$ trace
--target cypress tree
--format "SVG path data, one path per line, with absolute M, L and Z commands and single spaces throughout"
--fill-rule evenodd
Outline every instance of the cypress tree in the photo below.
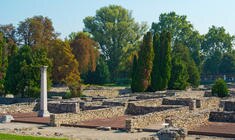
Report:
M 133 60 L 132 69 L 132 81 L 131 86 L 132 92 L 136 92 L 136 90 L 135 90 L 137 86 L 138 86 L 136 82 L 136 78 L 137 74 L 136 75 L 137 71 L 137 56 L 135 55 Z
M 154 55 L 153 66 L 151 76 L 151 90 L 154 91 L 160 90 L 160 86 L 162 82 L 162 79 L 160 71 L 160 39 L 159 34 L 156 33 L 153 38 L 153 45 Z
M 146 90 L 150 85 L 151 74 L 153 62 L 154 53 L 153 51 L 152 40 L 152 36 L 151 32 L 148 32 L 144 37 L 143 42 L 140 48 L 139 55 L 137 68 L 136 75 L 136 81 L 137 85 L 135 91 L 140 92 L 142 92 Z
M 169 32 L 163 31 L 161 34 L 160 39 L 160 43 L 161 47 L 160 48 L 160 60 L 159 58 L 160 64 L 160 71 L 162 79 L 161 81 L 160 88 L 159 90 L 163 90 L 167 88 L 169 80 L 170 80 L 171 70 L 171 36 Z
M 169 87 L 169 89 L 182 90 L 186 89 L 186 88 L 188 84 L 188 82 L 187 82 L 189 77 L 187 72 L 187 68 L 185 64 L 186 63 L 183 63 L 180 57 L 174 57 L 172 61 L 172 68 L 173 70 L 171 72 L 171 77 L 169 83 L 168 89 Z

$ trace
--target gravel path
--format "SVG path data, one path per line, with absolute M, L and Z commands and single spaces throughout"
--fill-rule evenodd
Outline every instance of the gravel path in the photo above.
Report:
M 154 133 L 147 132 L 133 133 L 128 133 L 120 131 L 115 130 L 109 131 L 105 131 L 93 129 L 80 128 L 66 127 L 49 127 L 45 125 L 32 124 L 20 123 L 8 123 L 6 124 L 0 124 L 0 133 L 7 133 L 23 135 L 45 136 L 48 137 L 64 137 L 68 138 L 72 140 L 153 140 L 153 138 L 152 137 L 156 134 Z M 215 137 L 195 136 L 190 136 L 186 139 L 189 140 L 193 140 L 197 139 L 204 140 L 215 140 L 231 140 L 233 139 L 228 139 Z

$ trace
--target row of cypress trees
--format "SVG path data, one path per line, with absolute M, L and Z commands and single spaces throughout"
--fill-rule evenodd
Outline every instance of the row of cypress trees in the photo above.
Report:
M 142 92 L 148 90 L 155 91 L 159 90 L 163 90 L 167 88 L 170 79 L 171 71 L 171 36 L 169 32 L 163 31 L 160 36 L 156 33 L 153 38 L 152 36 L 152 32 L 148 32 L 144 37 L 142 45 L 140 46 L 140 50 L 138 53 L 138 60 L 136 55 L 133 61 L 132 82 L 131 87 L 133 92 Z
M 200 83 L 200 73 L 194 61 L 191 56 L 188 48 L 179 42 L 175 43 L 174 47 L 171 47 L 171 35 L 169 32 L 163 31 L 160 35 L 156 33 L 153 37 L 150 31 L 144 36 L 143 41 L 137 56 L 134 56 L 132 72 L 132 82 L 131 87 L 133 92 L 154 91 L 158 91 L 167 89 L 173 89 L 182 90 L 186 89 L 189 85 L 193 87 L 197 87 Z

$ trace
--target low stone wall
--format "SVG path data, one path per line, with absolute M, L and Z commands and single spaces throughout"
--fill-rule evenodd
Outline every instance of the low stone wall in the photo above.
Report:
M 179 115 L 181 114 L 182 115 L 188 112 L 189 112 L 189 107 L 187 106 L 183 107 L 182 107 L 174 109 L 170 109 L 158 112 L 155 112 L 149 113 L 145 115 L 136 116 L 126 120 L 126 127 L 127 131 L 133 131 L 134 129 L 143 128 L 151 124 L 158 123 L 156 122 L 161 122 L 165 120 L 165 118 L 172 116 Z
M 127 102 L 123 102 L 113 101 L 104 101 L 102 105 L 109 106 L 126 106 L 127 104 Z
M 161 106 L 162 104 L 162 100 L 164 99 L 161 98 L 157 98 L 159 99 L 150 99 L 137 101 L 129 102 L 132 103 L 137 106 L 147 106 L 152 107 Z
M 48 111 L 51 113 L 77 113 L 81 110 L 80 109 L 79 103 L 48 103 Z
M 193 112 L 186 114 L 172 117 L 166 118 L 165 122 L 174 127 L 181 128 L 192 129 L 196 129 L 194 128 L 199 127 L 207 124 L 210 112 L 208 111 L 203 111 L 201 112 Z
M 0 114 L 8 114 L 23 113 L 27 113 L 31 112 L 35 110 L 37 110 L 36 107 L 37 106 L 36 103 L 32 103 L 28 104 L 20 104 L 4 105 L 0 105 Z
M 210 112 L 209 120 L 211 121 L 218 122 L 234 122 L 235 124 L 235 113 L 234 111 L 230 111 L 230 112 L 225 111 L 223 112 Z
M 214 97 L 208 97 L 206 98 L 196 99 L 196 108 L 205 109 L 214 109 L 219 108 L 220 104 L 220 98 Z
M 120 116 L 124 115 L 125 109 L 125 107 L 111 107 L 113 108 L 109 108 L 93 110 L 82 111 L 78 113 L 74 113 L 56 114 L 52 114 L 50 117 L 50 124 L 53 126 L 60 126 L 62 124 L 75 124 L 79 122 L 89 120 L 103 118 L 110 118 L 116 116 Z
M 0 104 L 9 105 L 9 104 L 24 103 L 32 103 L 36 101 L 38 99 L 30 98 L 4 98 L 0 97 Z
M 196 101 L 190 98 L 164 98 L 162 102 L 162 105 L 180 105 L 189 106 L 190 111 L 191 110 L 194 110 L 196 107 Z
M 157 112 L 166 110 L 171 109 L 173 109 L 178 108 L 183 106 L 175 106 L 171 105 L 171 106 L 166 105 L 153 107 L 141 106 L 137 106 L 133 103 L 129 103 L 126 110 L 126 114 L 133 115 L 142 115 L 153 112 Z
M 225 101 L 224 104 L 224 111 L 235 111 L 235 100 L 231 101 Z
M 90 89 L 92 90 L 88 89 L 90 90 L 85 90 L 81 93 L 84 95 L 88 96 L 97 97 L 97 96 L 102 97 L 113 98 L 118 96 L 119 94 L 119 90 L 115 89 L 104 89 L 94 90 Z

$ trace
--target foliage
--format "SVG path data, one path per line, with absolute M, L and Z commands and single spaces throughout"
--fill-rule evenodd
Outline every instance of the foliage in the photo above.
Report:
M 221 62 L 222 58 L 223 57 L 221 52 L 217 50 L 207 58 L 204 63 L 203 68 L 203 73 L 206 74 L 219 74 L 219 66 Z
M 98 48 L 98 44 L 93 40 L 85 33 L 83 32 L 79 32 L 76 37 L 72 40 L 71 41 L 70 45 L 72 49 L 72 51 L 80 66 L 79 68 L 79 72 L 82 74 L 86 74 L 89 71 L 95 71 L 96 67 L 97 60 L 99 55 Z
M 224 80 L 219 78 L 219 79 L 216 80 L 212 88 L 212 95 L 220 97 L 225 97 L 229 95 L 228 89 L 226 84 Z
M 24 136 L 9 134 L 3 134 L 1 133 L 0 135 L 1 139 L 6 140 L 67 140 L 65 139 L 55 138 L 41 137 L 28 136 Z
M 136 80 L 137 74 L 137 65 L 138 67 L 137 60 L 137 56 L 135 55 L 133 60 L 132 69 L 132 77 L 131 88 L 132 92 L 136 92 L 135 89 L 137 89 L 138 84 Z
M 164 13 L 159 16 L 159 22 L 155 23 L 153 23 L 151 28 L 156 34 L 156 32 L 160 34 L 161 33 L 165 30 L 171 33 L 172 40 L 171 41 L 173 46 L 174 46 L 176 42 L 180 42 L 185 45 L 189 48 L 195 62 L 196 62 L 197 66 L 200 66 L 201 64 L 200 51 L 201 43 L 203 39 L 203 38 L 199 33 L 199 32 L 195 30 L 192 24 L 187 20 L 187 16 L 183 15 L 178 15 L 174 12 L 169 12 L 171 13 Z
M 172 59 L 172 67 L 171 76 L 169 84 L 169 89 L 181 90 L 185 90 L 188 84 L 189 74 L 188 76 L 187 68 L 184 62 L 182 62 L 181 58 L 177 56 Z
M 160 65 L 161 60 L 160 55 L 160 36 L 156 33 L 153 38 L 153 43 L 154 55 L 153 66 L 151 76 L 151 90 L 156 91 L 161 89 L 162 77 L 161 78 Z
M 49 18 L 41 16 L 33 16 L 35 17 L 25 19 L 25 20 L 20 22 L 18 27 L 17 30 L 17 34 L 19 35 L 18 42 L 24 45 L 33 46 L 38 46 L 45 47 L 49 45 L 50 41 L 56 37 L 57 36 L 55 32 L 54 33 L 54 28 L 52 24 L 52 22 Z
M 198 86 L 200 83 L 200 75 L 199 70 L 196 65 L 190 54 L 190 52 L 188 48 L 181 43 L 176 43 L 174 47 L 173 48 L 172 55 L 175 57 L 177 57 L 181 59 L 185 66 L 186 64 L 187 73 L 189 76 L 188 81 L 186 82 L 190 83 L 190 85 L 194 87 L 198 87 Z
M 235 54 L 229 53 L 225 53 L 227 54 L 224 54 L 221 60 L 221 63 L 219 65 L 219 72 L 222 74 L 235 74 Z
M 108 66 L 104 60 L 103 56 L 102 58 L 101 56 L 98 61 L 98 63 L 95 71 L 91 72 L 93 71 L 88 71 L 88 72 L 85 78 L 84 77 L 85 81 L 84 82 L 88 84 L 105 84 L 109 82 L 110 80 L 110 75 L 109 71 Z
M 202 50 L 205 56 L 208 57 L 214 55 L 214 53 L 221 52 L 219 53 L 231 52 L 232 48 L 234 44 L 235 36 L 233 36 L 228 33 L 226 33 L 226 30 L 222 27 L 218 27 L 212 26 L 209 30 L 207 34 L 206 34 L 202 44 Z
M 119 73 L 119 68 L 121 60 L 125 60 L 126 56 L 132 55 L 133 52 L 137 51 L 136 45 L 141 37 L 147 29 L 146 23 L 141 25 L 135 22 L 133 16 L 132 18 L 131 12 L 124 8 L 120 6 L 115 5 L 111 5 L 107 7 L 103 7 L 96 11 L 96 16 L 89 16 L 84 19 L 85 29 L 83 30 L 87 31 L 93 35 L 94 39 L 98 42 L 103 55 L 104 55 L 109 67 L 109 71 L 111 72 L 111 77 L 113 81 L 118 77 Z M 129 65 L 124 66 L 128 69 Z
M 80 94 L 80 74 L 78 70 L 79 65 L 74 56 L 68 42 L 64 42 L 60 40 L 54 40 L 53 42 L 52 40 L 50 45 L 51 45 L 48 50 L 48 57 L 52 59 L 53 64 L 52 69 L 52 79 L 53 83 L 67 84 L 67 85 L 69 88 L 73 97 L 79 96 Z
M 45 49 L 39 48 L 35 48 L 34 50 L 28 46 L 23 46 L 15 56 L 13 56 L 9 63 L 9 67 L 8 67 L 6 75 L 5 89 L 6 91 L 15 95 L 21 95 L 21 97 L 39 97 L 40 87 L 40 66 L 45 65 L 50 67 L 51 63 L 47 56 Z M 48 75 L 48 84 L 50 87 L 50 80 Z
M 169 80 L 170 80 L 171 70 L 171 36 L 169 32 L 163 31 L 160 36 L 160 60 L 159 58 L 160 64 L 160 68 L 159 66 L 161 77 L 161 81 L 159 90 L 163 90 L 167 88 Z
M 134 90 L 134 91 L 141 92 L 145 91 L 150 86 L 151 78 L 151 74 L 153 62 L 154 55 L 153 46 L 153 41 L 151 32 L 146 32 L 148 33 L 144 36 L 142 45 L 140 46 L 140 50 L 138 54 L 137 68 L 136 73 L 136 79 L 135 77 L 136 82 L 138 85 Z

